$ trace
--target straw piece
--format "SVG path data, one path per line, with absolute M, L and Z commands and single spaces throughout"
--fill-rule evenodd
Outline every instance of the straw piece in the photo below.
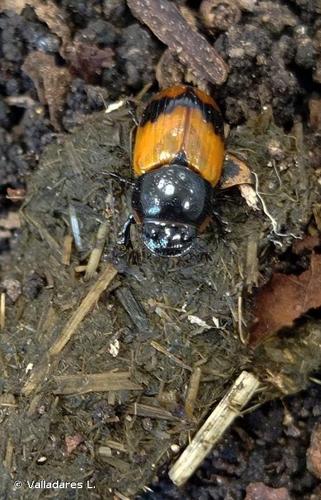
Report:
M 0 295 L 0 330 L 4 330 L 5 326 L 5 320 L 6 302 L 6 297 L 5 292 L 2 292 Z
M 84 278 L 86 281 L 92 278 L 97 270 L 105 244 L 109 226 L 107 222 L 103 222 L 99 227 L 97 234 L 95 246 L 92 251 L 88 260 L 88 263 L 86 268 L 86 272 Z
M 193 419 L 193 414 L 196 401 L 199 389 L 199 387 L 201 376 L 201 369 L 198 367 L 196 367 L 191 375 L 187 394 L 185 402 L 185 411 L 187 416 L 191 419 Z
M 106 289 L 117 274 L 117 271 L 112 264 L 108 264 L 107 266 L 100 276 L 90 289 L 88 293 L 74 313 L 70 317 L 61 333 L 56 340 L 44 355 L 42 359 L 35 369 L 33 369 L 29 378 L 22 389 L 22 394 L 28 396 L 39 386 L 48 375 L 57 361 L 58 356 L 76 331 L 80 324 L 96 303 L 104 290 Z
M 112 371 L 96 374 L 63 375 L 61 376 L 55 376 L 54 379 L 56 386 L 53 392 L 55 394 L 62 394 L 66 395 L 71 394 L 82 394 L 92 392 L 102 392 L 128 390 L 143 390 L 142 386 L 130 380 L 132 374 L 128 371 L 120 372 Z
M 150 343 L 153 348 L 166 356 L 172 361 L 179 366 L 189 371 L 193 371 L 191 367 L 185 363 L 179 358 L 173 354 L 160 344 L 159 343 L 155 341 L 151 341 Z
M 169 476 L 174 483 L 178 486 L 182 486 L 191 476 L 212 449 L 217 442 L 239 414 L 242 409 L 250 400 L 260 384 L 259 380 L 251 373 L 243 371 L 228 392 L 213 411 L 182 454 L 169 471 Z
M 72 248 L 73 238 L 71 234 L 67 234 L 64 239 L 63 248 L 62 263 L 67 266 L 71 265 L 70 264 Z

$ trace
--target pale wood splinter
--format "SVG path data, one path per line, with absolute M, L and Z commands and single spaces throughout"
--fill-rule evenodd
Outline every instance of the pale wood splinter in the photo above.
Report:
M 239 376 L 229 391 L 220 402 L 204 423 L 182 454 L 169 471 L 169 476 L 174 483 L 178 486 L 182 486 L 192 475 L 214 446 L 244 407 L 250 400 L 258 388 L 260 384 L 259 380 L 251 373 L 243 371 Z

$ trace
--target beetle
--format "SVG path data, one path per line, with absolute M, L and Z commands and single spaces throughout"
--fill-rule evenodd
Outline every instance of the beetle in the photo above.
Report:
M 179 256 L 185 254 L 190 250 L 198 235 L 208 224 L 213 216 L 215 201 L 215 188 L 222 179 L 223 167 L 225 155 L 224 124 L 222 115 L 214 99 L 203 91 L 187 85 L 178 85 L 163 90 L 156 94 L 147 105 L 143 113 L 136 132 L 133 154 L 133 171 L 136 178 L 131 199 L 132 213 L 124 225 L 119 242 L 128 245 L 130 241 L 130 226 L 135 223 L 142 226 L 141 232 L 144 245 L 154 254 L 160 256 Z M 248 181 L 248 172 L 244 173 L 241 162 L 230 154 L 224 170 L 225 188 Z

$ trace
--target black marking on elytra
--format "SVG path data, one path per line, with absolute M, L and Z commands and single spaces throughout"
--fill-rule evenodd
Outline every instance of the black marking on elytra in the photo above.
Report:
M 211 123 L 214 129 L 216 134 L 224 138 L 224 125 L 222 116 L 219 110 L 210 104 L 202 101 L 195 93 L 192 87 L 188 87 L 179 95 L 172 97 L 164 96 L 159 99 L 155 99 L 150 102 L 143 113 L 140 123 L 141 128 L 148 122 L 155 123 L 162 113 L 169 114 L 178 106 L 180 106 L 194 109 L 198 109 L 201 111 L 205 121 Z
M 222 175 L 220 180 L 220 184 L 222 184 L 229 179 L 232 179 L 238 176 L 240 172 L 240 168 L 239 165 L 230 158 L 224 162 Z

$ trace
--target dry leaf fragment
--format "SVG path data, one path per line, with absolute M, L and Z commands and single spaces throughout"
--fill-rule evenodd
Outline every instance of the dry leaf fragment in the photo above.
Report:
M 29 6 L 33 8 L 39 20 L 45 23 L 51 31 L 61 39 L 63 44 L 69 43 L 71 35 L 66 16 L 63 10 L 61 9 L 50 0 L 45 3 L 40 0 L 0 0 L 0 12 L 7 10 L 11 10 L 19 14 L 20 14 L 25 7 Z
M 29 54 L 26 58 L 22 68 L 25 73 L 32 79 L 36 88 L 39 100 L 43 104 L 48 104 L 50 118 L 53 125 L 56 130 L 61 130 L 60 119 L 65 101 L 65 97 L 68 91 L 71 81 L 71 76 L 68 68 L 57 66 L 55 60 L 54 56 L 37 51 Z
M 77 40 L 65 46 L 63 53 L 64 58 L 68 61 L 75 71 L 82 76 L 85 80 L 90 81 L 99 74 L 100 74 L 103 68 L 109 68 L 114 65 L 114 50 L 108 47 L 100 48 L 98 46 Z
M 51 32 L 57 35 L 62 41 L 63 46 L 70 42 L 71 38 L 71 33 L 69 27 L 68 21 L 66 17 L 65 12 L 52 2 L 53 1 L 47 0 L 46 4 L 42 3 L 38 0 L 30 0 L 26 2 L 34 8 L 34 9 L 38 18 L 47 25 Z
M 257 293 L 254 311 L 256 320 L 251 329 L 251 343 L 256 344 L 260 343 L 268 337 L 274 334 L 282 328 L 291 326 L 295 320 L 311 309 L 321 307 L 321 255 L 313 255 L 311 257 L 310 268 L 299 275 L 287 275 L 279 273 L 273 274 L 272 279 Z

